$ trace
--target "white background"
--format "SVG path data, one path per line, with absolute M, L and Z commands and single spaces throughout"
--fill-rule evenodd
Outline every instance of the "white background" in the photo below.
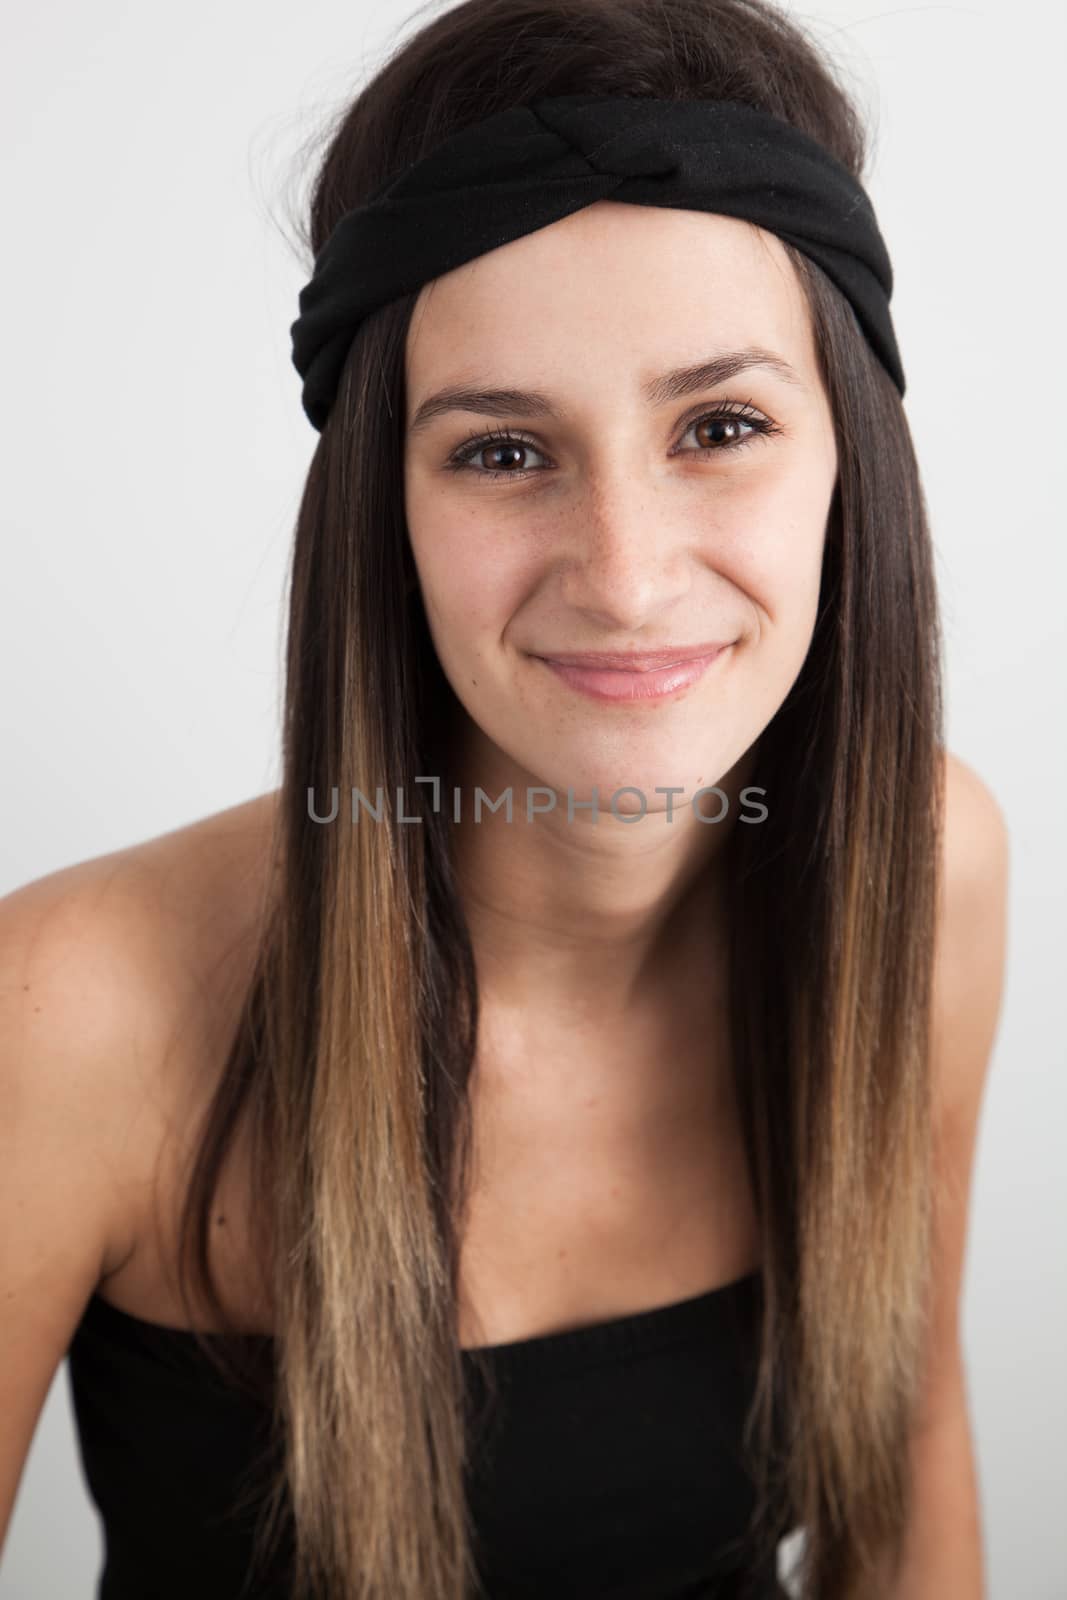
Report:
M 377 66 L 408 5 L 235 0 L 164 5 L 53 0 L 9 16 L 0 70 L 3 136 L 2 587 L 0 591 L 0 890 L 186 823 L 277 785 L 283 576 L 299 495 L 315 437 L 301 410 L 288 333 L 307 266 L 286 236 L 312 167 L 301 146 Z M 1062 1508 L 1067 1282 L 1064 1245 L 1067 1052 L 1062 997 L 1064 732 L 1064 387 L 1062 189 L 1063 20 L 1056 3 L 880 6 L 873 0 L 818 0 L 800 12 L 842 64 L 873 121 L 873 158 L 867 181 L 897 274 L 893 308 L 936 546 L 946 639 L 949 747 L 980 772 L 1006 810 L 1013 844 L 1007 989 L 980 1128 L 964 1301 L 964 1331 L 991 1600 L 1062 1600 L 1067 1594 Z M 1 1600 L 91 1600 L 102 1549 L 76 1454 L 63 1364 L 48 1397 L 22 1480 L 0 1572 Z

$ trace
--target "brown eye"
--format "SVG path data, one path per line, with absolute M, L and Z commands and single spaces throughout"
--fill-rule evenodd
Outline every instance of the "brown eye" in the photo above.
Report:
M 738 417 L 717 415 L 701 419 L 693 425 L 698 432 L 698 441 L 703 449 L 734 445 L 748 436 L 741 431 L 746 428 L 751 431 L 753 425 Z M 699 440 L 699 434 L 704 434 L 704 438 Z
M 469 470 L 485 478 L 524 477 L 530 469 L 521 465 L 522 459 L 532 453 L 536 456 L 540 454 L 533 442 L 518 435 L 503 430 L 482 435 L 466 442 L 449 460 L 449 466 L 454 469 Z
M 521 459 L 534 448 L 521 440 L 512 443 L 492 444 L 476 450 L 475 455 L 488 470 L 503 470 L 508 476 L 513 469 L 525 470 L 520 467 Z
M 686 431 L 697 436 L 697 452 L 704 454 L 727 454 L 744 449 L 757 440 L 781 433 L 780 427 L 752 406 L 749 401 L 742 405 L 731 403 L 721 405 L 711 412 L 696 418 Z

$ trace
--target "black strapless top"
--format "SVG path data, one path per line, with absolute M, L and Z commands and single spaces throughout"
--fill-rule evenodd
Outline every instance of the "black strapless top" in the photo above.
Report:
M 754 1381 L 755 1335 L 763 1279 L 758 1271 L 694 1297 L 586 1327 L 483 1348 L 498 1382 L 497 1412 L 467 1481 L 485 1600 L 783 1600 L 773 1555 L 758 1572 L 742 1565 L 741 1541 L 756 1491 L 741 1462 L 741 1428 Z M 68 1351 L 68 1373 L 84 1474 L 103 1523 L 105 1558 L 96 1600 L 236 1600 L 246 1576 L 256 1503 L 233 1510 L 246 1472 L 267 1441 L 267 1406 L 224 1382 L 189 1332 L 140 1319 L 92 1296 Z M 286 1557 L 255 1590 L 254 1600 L 288 1600 Z M 469 1351 L 463 1354 L 469 1403 L 484 1399 L 483 1380 Z M 242 1337 L 270 1364 L 273 1342 L 266 1334 Z

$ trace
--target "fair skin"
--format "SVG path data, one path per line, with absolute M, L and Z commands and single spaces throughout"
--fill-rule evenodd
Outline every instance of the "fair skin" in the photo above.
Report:
M 731 218 L 601 201 L 475 260 L 426 286 L 416 304 L 408 339 L 405 498 L 412 551 L 433 644 L 460 706 L 456 737 L 465 807 L 457 832 L 459 874 L 486 1003 L 513 1018 L 549 1018 L 568 1028 L 623 1018 L 694 992 L 685 950 L 701 958 L 717 917 L 718 872 L 759 735 L 780 707 L 803 664 L 815 624 L 826 522 L 837 471 L 832 419 L 819 378 L 809 316 L 795 275 L 776 236 Z M 573 689 L 536 658 L 538 652 L 646 649 L 708 640 L 731 645 L 700 681 L 683 692 L 645 704 L 594 701 Z M 751 348 L 774 354 L 793 376 L 759 365 L 651 404 L 642 389 L 655 376 Z M 440 411 L 413 430 L 411 423 L 430 395 L 456 385 L 545 393 L 558 415 L 515 403 Z M 727 819 L 710 827 L 692 814 L 695 791 L 715 783 L 731 797 Z M 490 440 L 457 472 L 447 461 L 473 435 L 495 428 L 527 436 L 517 449 Z M 628 784 L 644 793 L 649 811 L 636 823 L 611 816 L 609 796 Z M 468 805 L 479 784 L 492 799 L 512 787 L 516 821 L 486 810 L 474 825 Z M 561 797 L 555 810 L 525 822 L 526 789 L 546 785 Z M 567 816 L 566 793 L 587 802 L 596 786 L 601 813 Z M 746 416 L 725 426 L 701 420 L 718 408 L 739 411 Z M 600 1051 L 604 1072 L 618 1078 L 618 1053 Z M 722 804 L 714 795 L 700 802 L 703 814 L 717 816 Z M 658 788 L 675 787 L 672 821 Z M 777 430 L 763 437 L 752 416 Z M 524 476 L 489 478 L 492 468 Z

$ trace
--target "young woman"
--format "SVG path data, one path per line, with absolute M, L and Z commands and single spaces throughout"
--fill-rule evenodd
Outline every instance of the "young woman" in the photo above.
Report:
M 294 535 L 282 788 L 172 834 L 32 883 L 3 901 L 0 1405 L 0 1505 L 6 1520 L 45 1393 L 67 1351 L 84 1463 L 108 1538 L 100 1600 L 315 1595 L 347 1600 L 778 1595 L 777 1541 L 801 1528 L 804 1600 L 981 1596 L 981 1550 L 958 1321 L 971 1157 L 1002 976 L 1007 838 L 989 789 L 943 747 L 937 603 L 922 495 L 894 365 L 850 291 L 780 231 L 715 205 L 630 203 L 607 196 L 511 234 L 454 265 L 385 300 L 341 343 L 325 392 L 303 367 L 305 408 L 321 432 Z M 314 193 L 309 242 L 317 259 L 343 219 L 459 133 L 511 109 L 574 95 L 741 105 L 805 134 L 858 183 L 865 143 L 856 110 L 796 23 L 757 0 L 468 0 L 422 26 L 361 92 L 329 141 Z M 639 178 L 666 175 L 665 145 L 613 144 Z

